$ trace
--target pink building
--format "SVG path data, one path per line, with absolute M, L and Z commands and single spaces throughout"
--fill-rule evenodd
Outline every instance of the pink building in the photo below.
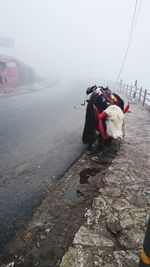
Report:
M 14 58 L 6 56 L 1 56 L 0 54 L 0 88 L 13 87 L 20 85 L 32 84 L 34 82 L 35 78 L 33 69 L 28 66 L 20 61 Z

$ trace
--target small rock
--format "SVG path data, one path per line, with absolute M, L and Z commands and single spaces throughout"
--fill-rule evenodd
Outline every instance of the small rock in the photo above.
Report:
M 45 230 L 45 233 L 48 234 L 53 230 L 49 228 Z
M 88 209 L 84 216 L 86 219 L 87 217 L 87 223 L 88 225 L 92 225 L 92 224 L 94 220 L 94 216 L 93 212 L 89 209 Z
M 79 246 L 74 248 L 70 247 L 69 249 L 63 257 L 61 262 L 59 266 L 60 267 L 71 267 L 69 266 L 75 267 L 79 266 L 80 267 L 91 267 L 91 258 L 89 254 L 89 253 L 86 252 L 86 250 L 82 249 L 83 248 Z
M 147 196 L 149 196 L 150 194 L 150 188 L 145 188 L 143 192 L 142 191 L 142 195 Z
M 101 266 L 103 263 L 103 259 L 97 255 L 94 255 L 94 262 L 95 266 Z
M 120 217 L 122 216 L 121 220 L 120 221 L 121 226 L 124 230 L 125 229 L 134 225 L 134 222 L 131 216 L 128 212 L 124 212 L 126 213 L 123 213 L 123 217 L 121 214 Z
M 30 240 L 33 236 L 34 235 L 30 232 L 29 232 L 25 235 L 24 240 Z
M 43 223 L 36 221 L 38 222 L 34 222 L 34 226 L 40 228 L 44 227 L 43 226 Z
M 38 241 L 36 244 L 39 249 L 40 247 L 40 243 Z
M 121 200 L 116 200 L 116 201 L 113 206 L 114 209 L 121 212 L 122 211 L 129 209 L 133 208 L 132 207 L 132 206 L 129 202 L 124 199 L 119 199 Z
M 46 239 L 46 237 L 42 235 L 40 237 L 41 241 L 42 240 Z
M 106 221 L 106 225 L 109 232 L 114 235 L 117 236 L 121 233 L 121 227 L 119 221 L 116 221 L 112 222 L 108 221 L 107 223 Z
M 113 171 L 115 169 L 111 166 L 109 167 L 108 168 L 109 171 Z
M 107 206 L 107 204 L 105 200 L 100 196 L 99 196 L 95 198 L 94 198 L 93 202 L 92 207 L 97 208 L 101 211 L 106 210 Z
M 116 187 L 110 187 L 106 186 L 108 187 L 100 188 L 97 190 L 99 193 L 109 197 L 115 198 L 121 195 L 121 189 L 120 189 Z
M 1 265 L 0 267 L 14 267 L 14 264 L 16 263 L 12 262 L 6 265 Z
M 76 234 L 73 242 L 75 245 L 79 244 L 85 246 L 89 246 L 104 247 L 112 247 L 114 246 L 114 242 L 112 240 L 100 235 L 93 232 L 87 228 L 83 226 L 81 226 L 79 230 Z
M 138 256 L 132 252 L 127 250 L 128 251 L 115 251 L 114 254 L 116 260 L 118 264 L 118 266 L 122 267 L 124 266 L 137 267 L 139 260 L 139 256 Z
M 120 235 L 119 242 L 120 244 L 127 249 L 129 249 L 129 250 L 133 248 L 136 249 L 140 249 L 138 248 L 142 247 L 143 242 L 145 234 L 145 232 L 139 229 L 135 229 L 134 227 L 133 231 L 131 227 L 131 230 L 128 230 L 124 231 L 123 235 L 121 237 Z
M 20 264 L 21 263 L 25 263 L 25 260 L 23 256 L 20 256 L 19 259 Z

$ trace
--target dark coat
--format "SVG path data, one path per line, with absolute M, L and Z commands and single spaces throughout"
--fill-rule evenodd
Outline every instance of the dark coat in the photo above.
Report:
M 109 106 L 109 104 L 103 94 L 98 94 L 94 93 L 92 94 L 87 106 L 86 113 L 85 124 L 82 137 L 82 142 L 85 144 L 90 144 L 94 142 L 95 140 L 95 130 L 98 130 L 98 122 L 96 118 L 95 119 L 95 114 L 93 109 L 93 105 L 94 105 L 98 108 L 98 112 L 100 113 L 104 110 Z

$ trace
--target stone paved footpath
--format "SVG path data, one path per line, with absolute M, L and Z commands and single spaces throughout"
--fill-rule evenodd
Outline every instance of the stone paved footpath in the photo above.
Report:
M 126 114 L 125 133 L 125 137 L 121 144 L 120 149 L 108 169 L 103 179 L 102 185 L 98 190 L 99 194 L 94 200 L 91 208 L 86 211 L 85 218 L 85 222 L 79 229 L 74 238 L 72 245 L 63 257 L 59 267 L 92 267 L 96 266 L 113 267 L 123 267 L 128 266 L 133 267 L 137 266 L 139 259 L 139 254 L 141 249 L 146 228 L 149 216 L 150 206 L 150 114 L 138 104 L 132 103 L 130 106 L 130 112 Z M 96 175 L 97 181 L 99 178 L 99 174 Z

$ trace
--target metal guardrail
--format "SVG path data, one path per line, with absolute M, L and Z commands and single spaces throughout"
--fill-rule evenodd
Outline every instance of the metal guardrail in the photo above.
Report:
M 150 94 L 147 89 L 143 90 L 142 87 L 140 88 L 130 85 L 130 86 L 127 84 L 123 84 L 122 88 L 118 88 L 120 92 L 121 92 L 135 99 L 149 110 L 150 113 Z
M 109 80 L 104 80 L 103 83 L 103 85 L 110 86 L 110 87 L 113 91 L 114 89 L 121 92 L 134 99 L 135 99 L 145 107 L 150 113 L 150 91 L 146 90 L 148 89 L 143 89 L 142 87 L 138 88 L 138 87 L 131 85 L 127 85 L 129 84 L 119 82 L 119 83 Z

